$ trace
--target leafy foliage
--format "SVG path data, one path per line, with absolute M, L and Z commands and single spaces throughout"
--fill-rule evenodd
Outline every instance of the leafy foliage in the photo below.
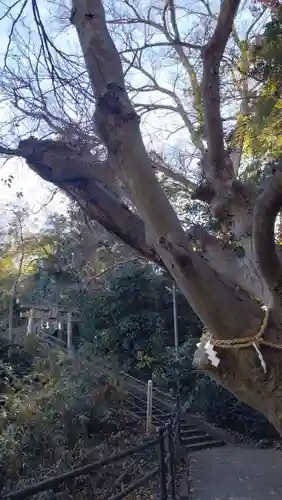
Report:
M 169 358 L 171 362 L 174 356 L 173 352 L 174 340 L 173 314 L 171 281 L 155 269 L 154 266 L 137 263 L 128 264 L 118 268 L 108 275 L 104 290 L 96 294 L 92 301 L 92 306 L 88 313 L 88 329 L 87 337 L 89 341 L 94 338 L 98 352 L 110 353 L 118 360 L 119 364 L 125 367 L 136 375 L 146 377 L 153 372 L 158 373 L 163 372 Z M 177 297 L 179 336 L 180 343 L 192 337 L 196 338 L 199 334 L 199 322 L 182 295 L 178 292 Z
M 253 65 L 252 73 L 252 77 L 260 83 L 259 92 L 254 94 L 252 101 L 250 118 L 242 116 L 240 126 L 243 134 L 247 133 L 244 143 L 245 151 L 247 155 L 257 158 L 262 158 L 266 156 L 272 158 L 280 157 L 281 153 L 282 139 L 281 131 L 282 119 L 282 98 L 281 93 L 282 71 L 281 41 L 282 29 L 282 9 L 280 8 L 272 17 L 271 21 L 266 24 L 264 32 L 255 44 L 250 51 L 250 58 Z
M 25 356 L 29 363 L 24 371 L 19 372 L 14 360 L 10 360 L 9 372 L 14 382 L 6 385 L 4 404 L 1 408 L 0 417 L 1 432 L 0 437 L 0 460 L 2 472 L 5 476 L 5 484 L 8 489 L 17 482 L 19 486 L 25 476 L 25 481 L 43 476 L 46 467 L 55 472 L 63 471 L 75 463 L 88 447 L 96 445 L 100 441 L 99 434 L 107 427 L 112 429 L 114 424 L 110 424 L 122 401 L 122 396 L 118 387 L 118 380 L 97 360 L 83 356 L 76 362 L 67 358 L 63 353 L 49 349 L 36 338 L 29 337 L 21 349 L 22 359 Z M 30 366 L 31 356 L 34 362 Z

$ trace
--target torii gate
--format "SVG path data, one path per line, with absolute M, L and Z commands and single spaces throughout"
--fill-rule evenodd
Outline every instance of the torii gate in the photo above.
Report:
M 79 311 L 76 309 L 69 310 L 64 308 L 59 308 L 55 306 L 48 306 L 30 305 L 20 304 L 20 317 L 27 318 L 27 328 L 26 335 L 37 334 L 43 333 L 44 328 L 43 323 L 48 324 L 48 330 L 50 322 L 53 327 L 53 335 L 51 333 L 50 337 L 57 333 L 58 340 L 65 344 L 70 354 L 74 351 L 73 338 L 73 325 L 82 322 L 82 319 L 78 317 Z M 64 329 L 63 327 L 66 323 L 66 341 L 64 338 Z

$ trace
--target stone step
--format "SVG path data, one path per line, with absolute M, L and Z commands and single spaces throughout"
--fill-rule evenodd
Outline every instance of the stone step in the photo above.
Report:
M 130 409 L 135 409 L 137 411 L 142 411 L 142 412 L 146 411 L 145 408 L 144 408 L 137 403 L 132 403 L 134 402 L 127 401 L 124 405 L 125 408 L 130 407 Z
M 146 415 L 147 413 L 147 409 L 139 407 L 136 406 L 130 403 L 126 403 L 124 406 L 125 409 L 130 409 L 130 411 L 134 411 L 134 412 Z M 164 418 L 167 420 L 169 419 L 169 415 L 165 414 L 157 409 L 153 408 L 152 412 L 153 416 L 153 417 L 160 418 Z
M 126 409 L 130 409 L 130 411 L 134 411 L 145 414 L 146 416 L 147 412 L 147 407 L 138 404 L 138 402 L 134 403 L 133 403 L 129 401 L 127 402 L 126 402 L 124 406 Z M 169 414 L 165 413 L 158 408 L 155 408 L 153 405 L 152 413 L 154 417 L 163 419 L 168 420 L 170 416 Z
M 184 439 L 187 435 L 187 437 L 192 436 L 207 436 L 207 434 L 206 432 L 199 429 L 195 427 L 193 427 L 185 428 L 181 427 L 181 435 L 183 438 Z
M 168 422 L 170 417 L 171 416 L 166 414 L 160 413 L 155 413 L 153 410 L 152 417 L 159 420 L 163 422 Z
M 143 411 L 145 411 L 146 407 L 141 404 L 140 403 L 138 400 L 134 401 L 133 399 L 128 399 L 125 403 L 125 405 L 128 405 L 134 407 L 132 408 L 137 408 Z
M 188 436 L 183 436 L 181 433 L 181 440 L 183 445 L 185 446 L 190 444 L 206 442 L 207 441 L 213 441 L 213 440 L 210 436 L 205 433 L 202 435 L 198 435 L 196 434 Z
M 210 440 L 206 440 L 208 441 L 194 443 L 192 444 L 184 445 L 188 453 L 193 451 L 197 451 L 205 449 L 207 449 L 224 446 L 226 443 L 223 441 L 219 441 L 213 440 L 215 441 Z
M 223 446 L 227 443 L 223 441 L 212 437 L 209 432 L 197 427 L 195 424 L 188 424 L 185 418 L 180 418 L 181 426 L 181 432 L 182 442 L 187 452 L 200 450 Z M 129 410 L 140 419 L 146 420 L 147 408 L 146 400 L 132 397 L 128 400 L 127 405 Z M 169 421 L 171 415 L 163 410 L 163 406 L 153 399 L 153 410 L 152 421 L 155 426 L 163 425 Z
M 159 408 L 154 406 L 153 404 L 152 409 L 153 413 L 156 415 L 163 415 L 167 416 L 168 419 L 170 415 L 170 413 L 166 412 L 165 412 Z
M 139 418 L 146 418 L 146 414 L 142 412 L 136 411 L 132 409 L 133 410 L 131 410 L 134 415 Z
M 139 406 L 141 406 L 145 408 L 147 408 L 147 400 L 142 398 L 143 397 L 136 397 L 135 399 L 134 395 L 131 395 L 128 399 L 128 401 L 132 401 L 133 402 Z M 153 399 L 152 401 L 153 407 L 160 409 L 162 412 L 163 410 L 163 406 L 159 401 L 154 398 Z

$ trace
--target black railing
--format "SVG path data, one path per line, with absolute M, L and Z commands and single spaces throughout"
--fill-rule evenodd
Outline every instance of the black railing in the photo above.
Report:
M 182 443 L 181 436 L 181 406 L 180 395 L 176 395 L 176 403 L 171 412 L 169 420 L 171 422 L 172 428 L 172 432 L 174 441 L 174 445 L 179 445 L 180 447 Z
M 176 411 L 175 416 L 174 423 L 176 426 L 176 435 L 180 445 L 182 444 L 181 441 L 181 404 L 180 393 L 178 393 L 176 397 Z
M 162 427 L 157 428 L 157 437 L 149 441 L 139 444 L 134 447 L 112 455 L 106 459 L 73 469 L 62 474 L 51 477 L 22 489 L 10 492 L 0 496 L 0 500 L 22 500 L 27 499 L 38 493 L 49 490 L 53 490 L 54 494 L 59 491 L 60 487 L 68 485 L 77 478 L 90 475 L 102 468 L 148 449 L 152 449 L 159 450 L 159 455 L 158 464 L 146 474 L 132 482 L 124 489 L 118 493 L 108 497 L 109 500 L 120 500 L 147 483 L 153 478 L 159 476 L 159 480 L 160 500 L 175 499 L 175 457 L 174 434 L 172 422 L 171 422 Z M 148 465 L 150 465 L 149 458 Z

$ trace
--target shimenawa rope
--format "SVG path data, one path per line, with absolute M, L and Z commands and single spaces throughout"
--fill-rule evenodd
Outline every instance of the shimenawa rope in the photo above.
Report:
M 263 337 L 265 330 L 267 326 L 270 314 L 270 308 L 269 305 L 266 309 L 263 321 L 258 332 L 254 335 L 235 339 L 216 339 L 208 332 L 203 333 L 200 344 L 203 344 L 209 356 L 210 361 L 217 367 L 220 361 L 214 348 L 226 348 L 224 349 L 232 348 L 239 349 L 253 346 L 257 353 L 264 371 L 266 371 L 266 366 L 262 355 L 259 349 L 259 345 L 264 345 L 273 348 L 282 350 L 282 345 L 278 345 L 274 343 L 264 340 Z

